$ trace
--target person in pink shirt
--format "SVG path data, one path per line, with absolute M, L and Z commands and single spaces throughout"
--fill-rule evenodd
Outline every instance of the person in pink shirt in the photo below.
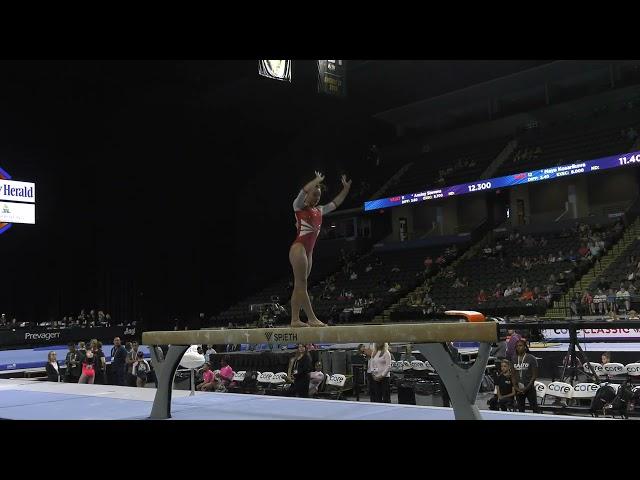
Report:
M 215 385 L 214 373 L 211 369 L 210 365 L 208 362 L 203 365 L 203 382 L 202 382 L 196 386 L 196 389 L 202 391 L 211 391 L 214 389 Z
M 219 371 L 216 376 L 216 389 L 222 386 L 227 387 L 231 382 L 235 374 L 231 366 L 228 365 L 229 356 L 226 356 L 221 359 L 221 367 Z

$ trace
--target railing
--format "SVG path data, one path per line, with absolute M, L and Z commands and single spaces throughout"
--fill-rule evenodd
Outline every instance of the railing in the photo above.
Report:
M 499 168 L 506 159 L 514 152 L 518 145 L 518 141 L 514 139 L 510 141 L 485 170 L 479 178 L 490 178 Z
M 386 182 L 382 185 L 380 189 L 370 196 L 371 199 L 381 198 L 384 194 L 389 188 L 391 184 L 402 176 L 403 176 L 406 171 L 412 166 L 414 162 L 409 162 L 402 167 Z

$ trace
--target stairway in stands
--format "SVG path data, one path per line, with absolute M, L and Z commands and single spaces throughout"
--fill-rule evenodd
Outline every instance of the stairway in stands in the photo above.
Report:
M 570 300 L 576 292 L 584 292 L 594 281 L 600 275 L 614 262 L 621 256 L 626 254 L 627 250 L 633 245 L 634 241 L 640 234 L 640 217 L 638 217 L 626 230 L 620 240 L 588 270 L 560 300 L 555 301 L 553 306 L 547 310 L 545 317 L 555 317 L 567 315 L 565 307 L 569 305 Z

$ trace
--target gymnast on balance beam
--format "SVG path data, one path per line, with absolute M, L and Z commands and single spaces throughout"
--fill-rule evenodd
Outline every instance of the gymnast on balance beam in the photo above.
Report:
M 327 326 L 317 318 L 312 308 L 307 289 L 307 280 L 311 271 L 313 249 L 321 228 L 323 215 L 335 210 L 341 205 L 350 190 L 351 180 L 347 181 L 345 174 L 341 178 L 343 189 L 329 204 L 318 206 L 324 186 L 322 182 L 324 177 L 321 173 L 315 172 L 315 178 L 304 186 L 294 201 L 293 206 L 296 218 L 297 236 L 290 248 L 289 259 L 292 266 L 294 277 L 294 287 L 291 299 L 291 327 L 302 327 L 313 326 L 322 327 Z M 308 324 L 300 321 L 300 311 L 302 307 L 308 317 Z

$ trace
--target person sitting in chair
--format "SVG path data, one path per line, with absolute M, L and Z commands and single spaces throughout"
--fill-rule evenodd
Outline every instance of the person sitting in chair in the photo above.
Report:
M 320 386 L 324 380 L 325 375 L 322 371 L 322 366 L 321 362 L 316 362 L 315 367 L 315 371 L 311 372 L 310 374 L 309 393 L 309 397 L 312 397 L 316 395 Z
M 213 391 L 215 386 L 214 378 L 214 374 L 210 367 L 210 365 L 208 362 L 203 365 L 203 370 L 202 374 L 203 382 L 202 382 L 196 386 L 196 389 L 200 391 Z
M 513 379 L 513 373 L 511 369 L 511 364 L 507 359 L 501 361 L 500 367 L 501 371 L 496 380 L 496 395 L 488 401 L 489 408 L 496 411 L 499 409 L 502 411 L 507 411 L 514 406 L 515 391 Z

